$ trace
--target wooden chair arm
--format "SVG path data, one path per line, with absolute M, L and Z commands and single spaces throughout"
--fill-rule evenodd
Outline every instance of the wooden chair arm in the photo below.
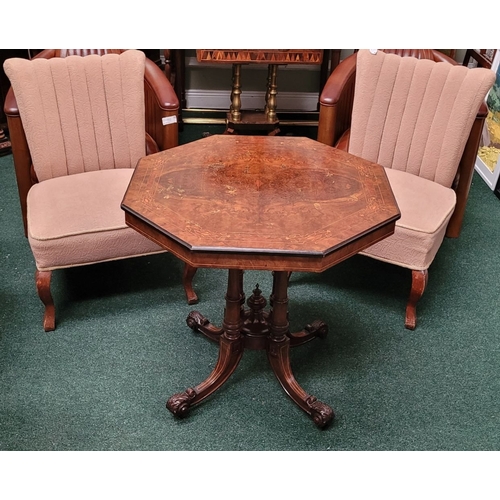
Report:
M 160 152 L 160 150 L 156 142 L 147 132 L 146 134 L 146 155 L 149 155 L 154 154 Z
M 44 49 L 43 50 L 33 57 L 33 59 L 38 58 L 42 58 L 49 59 L 58 56 L 57 54 L 58 50 L 60 51 L 60 49 Z
M 149 59 L 146 59 L 145 78 L 145 98 L 146 120 L 146 131 L 156 142 L 160 150 L 168 149 L 178 145 L 178 125 L 179 103 L 178 99 L 172 86 L 165 75 L 157 65 Z
M 328 145 L 333 146 L 340 136 L 350 127 L 353 101 L 354 97 L 355 72 L 356 68 L 356 54 L 352 54 L 341 62 L 331 74 L 324 87 L 319 100 L 320 107 L 318 129 L 318 141 Z
M 451 64 L 458 65 L 459 63 L 447 55 L 437 50 L 432 49 L 433 55 L 433 60 L 437 62 L 447 62 Z
M 6 112 L 10 138 L 12 146 L 12 152 L 19 196 L 25 236 L 27 236 L 27 197 L 29 189 L 37 182 L 32 169 L 32 160 L 21 119 L 17 109 L 8 109 L 14 113 L 9 113 L 6 106 Z M 11 88 L 8 92 L 13 94 Z
M 350 133 L 350 129 L 346 130 L 335 144 L 335 148 L 336 148 L 343 151 L 348 152 L 349 146 Z
M 447 227 L 446 234 L 447 237 L 455 238 L 459 236 L 461 231 L 464 215 L 474 171 L 475 164 L 481 136 L 487 112 L 487 108 L 485 103 L 483 103 L 475 119 L 469 138 L 467 142 L 458 168 L 456 181 L 453 188 L 455 190 L 457 199 L 456 206 Z
M 6 115 L 6 116 L 19 117 L 19 111 L 17 103 L 15 96 L 11 87 L 10 86 L 7 92 L 4 103 L 4 111 Z

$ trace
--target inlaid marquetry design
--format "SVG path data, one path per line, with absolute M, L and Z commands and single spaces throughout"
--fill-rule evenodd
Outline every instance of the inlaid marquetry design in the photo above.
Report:
M 245 252 L 271 252 L 325 255 L 343 244 L 385 224 L 399 214 L 383 168 L 379 166 L 307 138 L 221 135 L 206 138 L 141 159 L 136 169 L 124 200 L 123 205 L 191 250 Z
M 197 60 L 201 62 L 224 63 L 252 63 L 275 64 L 321 64 L 323 56 L 323 49 L 196 49 Z

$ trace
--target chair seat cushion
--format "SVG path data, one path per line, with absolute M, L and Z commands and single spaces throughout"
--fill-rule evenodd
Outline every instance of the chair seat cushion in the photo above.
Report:
M 38 270 L 50 270 L 161 252 L 163 249 L 125 224 L 125 215 L 120 206 L 134 170 L 129 168 L 94 171 L 49 179 L 34 185 L 29 191 L 27 201 L 28 237 Z
M 403 171 L 386 168 L 385 170 L 401 212 L 401 218 L 396 222 L 395 234 L 373 245 L 361 253 L 368 256 L 415 270 L 425 270 L 430 266 L 443 240 L 447 225 L 456 204 L 456 196 L 453 190 L 431 181 Z

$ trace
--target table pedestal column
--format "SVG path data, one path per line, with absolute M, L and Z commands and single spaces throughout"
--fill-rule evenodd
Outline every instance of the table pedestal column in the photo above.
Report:
M 291 399 L 310 416 L 318 427 L 324 427 L 333 419 L 334 414 L 331 408 L 303 390 L 294 377 L 291 369 L 289 352 L 291 346 L 300 345 L 317 337 L 324 337 L 328 333 L 326 324 L 318 320 L 306 326 L 302 331 L 294 333 L 289 332 L 287 290 L 289 273 L 285 271 L 274 272 L 273 289 L 270 300 L 272 308 L 269 312 L 264 310 L 267 301 L 262 297 L 258 284 L 247 302 L 249 308 L 244 307 L 245 297 L 243 290 L 243 270 L 229 270 L 225 312 L 222 328 L 215 326 L 199 312 L 193 311 L 188 315 L 187 324 L 194 330 L 219 343 L 219 356 L 215 368 L 206 380 L 197 386 L 172 396 L 167 402 L 167 407 L 175 416 L 185 416 L 191 407 L 198 404 L 224 384 L 237 367 L 245 348 L 252 349 L 266 350 L 270 364 L 278 380 Z

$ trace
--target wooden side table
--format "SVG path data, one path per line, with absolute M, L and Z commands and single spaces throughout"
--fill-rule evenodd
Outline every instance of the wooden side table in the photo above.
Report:
M 235 133 L 246 130 L 267 130 L 269 135 L 276 135 L 279 131 L 279 121 L 277 115 L 277 73 L 278 65 L 299 64 L 321 64 L 323 60 L 323 49 L 197 49 L 196 54 L 199 62 L 222 63 L 232 63 L 232 85 L 230 110 L 227 116 L 227 126 L 226 133 Z M 268 74 L 264 113 L 241 111 L 241 64 L 268 64 Z
M 298 332 L 290 332 L 287 291 L 289 271 L 322 272 L 393 233 L 400 213 L 383 167 L 307 138 L 285 137 L 215 135 L 143 158 L 139 161 L 122 203 L 127 224 L 195 268 L 201 267 L 229 269 L 224 318 L 221 327 L 216 326 L 198 311 L 191 311 L 186 320 L 189 327 L 219 344 L 219 357 L 211 374 L 202 383 L 169 397 L 167 408 L 177 417 L 184 416 L 224 384 L 235 370 L 245 349 L 266 351 L 272 369 L 287 395 L 322 428 L 333 419 L 333 410 L 301 387 L 293 375 L 289 349 L 327 334 L 327 324 L 317 319 Z M 268 303 L 257 284 L 247 301 L 243 289 L 243 270 L 267 270 L 273 272 L 273 287 Z M 272 308 L 265 311 L 266 302 Z

